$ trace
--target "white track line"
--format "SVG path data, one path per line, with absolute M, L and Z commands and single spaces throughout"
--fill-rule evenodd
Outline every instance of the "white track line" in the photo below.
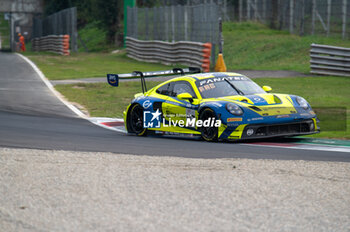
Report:
M 34 70 L 39 76 L 42 80 L 57 98 L 70 109 L 76 114 L 80 117 L 87 119 L 87 116 L 77 108 L 75 106 L 63 99 L 61 94 L 56 90 L 55 89 L 48 79 L 47 79 L 38 67 L 29 59 L 21 54 L 17 53 L 15 53 L 27 62 Z
M 326 151 L 339 152 L 343 152 L 350 153 L 350 149 L 349 147 L 341 146 L 335 146 L 323 145 L 325 146 L 319 145 L 308 145 L 302 144 L 294 146 L 287 146 L 289 147 L 283 146 L 274 145 L 256 144 L 242 144 L 240 145 L 253 146 L 269 147 L 280 148 L 294 149 L 307 150 L 311 150 Z
M 69 102 L 65 100 L 62 96 L 53 86 L 50 82 L 36 65 L 29 59 L 21 54 L 17 53 L 14 53 L 26 61 L 34 70 L 39 76 L 46 85 L 57 98 L 77 115 L 82 118 L 87 120 L 94 124 L 107 129 L 120 132 L 127 133 L 125 132 L 127 131 L 116 128 L 106 126 L 99 123 L 99 121 L 96 121 L 96 118 L 90 118 L 77 108 Z M 115 118 L 114 119 L 110 118 L 110 121 L 114 121 L 112 120 L 118 121 L 122 120 L 123 122 L 123 119 Z

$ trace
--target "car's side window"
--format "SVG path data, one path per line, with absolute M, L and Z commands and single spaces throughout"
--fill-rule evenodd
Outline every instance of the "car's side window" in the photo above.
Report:
M 197 97 L 190 83 L 186 81 L 177 81 L 173 83 L 173 85 L 172 96 L 176 97 L 178 95 L 182 93 L 190 93 L 193 98 L 197 98 Z
M 169 96 L 171 95 L 169 91 L 169 89 L 170 83 L 168 83 L 160 87 L 156 90 L 156 93 Z

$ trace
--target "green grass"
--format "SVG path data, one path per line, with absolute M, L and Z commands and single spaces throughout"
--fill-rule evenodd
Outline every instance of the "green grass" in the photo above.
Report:
M 122 117 L 123 112 L 130 103 L 134 96 L 134 94 L 142 92 L 141 85 L 139 81 L 129 81 L 125 82 L 121 82 L 119 87 L 116 88 L 108 85 L 107 83 L 103 83 L 85 84 L 81 83 L 72 85 L 58 85 L 54 87 L 65 96 L 68 100 L 72 102 L 76 102 L 85 107 L 89 112 L 91 116 L 96 117 Z M 150 89 L 155 86 L 162 82 L 147 81 L 147 88 Z
M 144 62 L 139 62 L 127 57 L 123 50 L 116 54 L 106 53 L 73 53 L 69 56 L 63 56 L 50 53 L 44 53 L 28 52 L 24 54 L 38 66 L 48 79 L 53 80 L 75 79 L 79 78 L 98 77 L 105 77 L 107 73 L 129 73 L 136 70 L 149 71 L 170 69 L 169 67 L 161 64 L 148 63 Z
M 253 80 L 260 85 L 268 85 L 273 88 L 272 92 L 277 93 L 283 93 L 299 95 L 305 97 L 314 108 L 325 107 L 350 107 L 350 92 L 347 87 L 350 86 L 350 78 L 338 77 L 300 77 L 298 78 L 261 78 Z M 105 83 L 89 84 L 59 85 L 55 88 L 68 98 L 68 101 L 77 102 L 86 107 L 92 116 L 111 117 L 122 117 L 122 113 L 133 98 L 134 94 L 141 91 L 140 81 L 134 82 L 122 82 L 118 88 L 114 88 Z M 347 127 L 347 131 L 323 131 L 319 134 L 312 137 L 342 138 L 350 140 L 350 113 L 348 108 Z M 334 121 L 334 115 L 328 115 L 322 112 L 323 120 L 320 124 L 321 128 L 326 126 L 325 121 L 330 122 Z M 147 81 L 148 90 L 149 89 L 161 82 L 155 82 Z
M 307 73 L 310 71 L 309 68 L 309 55 L 310 45 L 313 43 L 324 44 L 338 46 L 350 47 L 350 41 L 331 37 L 329 38 L 321 36 L 306 36 L 302 37 L 295 35 L 291 35 L 285 31 L 273 30 L 264 25 L 255 23 L 223 23 L 224 47 L 224 56 L 226 67 L 230 70 L 244 69 L 249 70 L 289 70 Z

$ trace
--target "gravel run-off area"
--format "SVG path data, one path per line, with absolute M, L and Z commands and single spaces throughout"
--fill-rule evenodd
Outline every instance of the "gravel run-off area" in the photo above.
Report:
M 180 231 L 342 231 L 350 231 L 350 163 L 328 162 L 291 161 L 232 159 L 198 159 L 124 155 L 109 153 L 54 151 L 0 148 L 0 231 Z

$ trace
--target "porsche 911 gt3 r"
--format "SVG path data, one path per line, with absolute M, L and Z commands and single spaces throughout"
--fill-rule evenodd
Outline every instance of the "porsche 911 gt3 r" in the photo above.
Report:
M 244 75 L 228 72 L 188 74 L 164 82 L 146 92 L 137 94 L 124 113 L 124 120 L 127 131 L 138 135 L 146 135 L 148 131 L 167 134 L 177 133 L 199 135 L 206 141 L 250 139 L 314 134 L 319 132 L 316 115 L 309 104 L 304 98 L 294 95 L 270 93 L 271 88 L 267 86 L 261 87 Z M 109 83 L 113 82 L 116 76 L 108 76 Z

